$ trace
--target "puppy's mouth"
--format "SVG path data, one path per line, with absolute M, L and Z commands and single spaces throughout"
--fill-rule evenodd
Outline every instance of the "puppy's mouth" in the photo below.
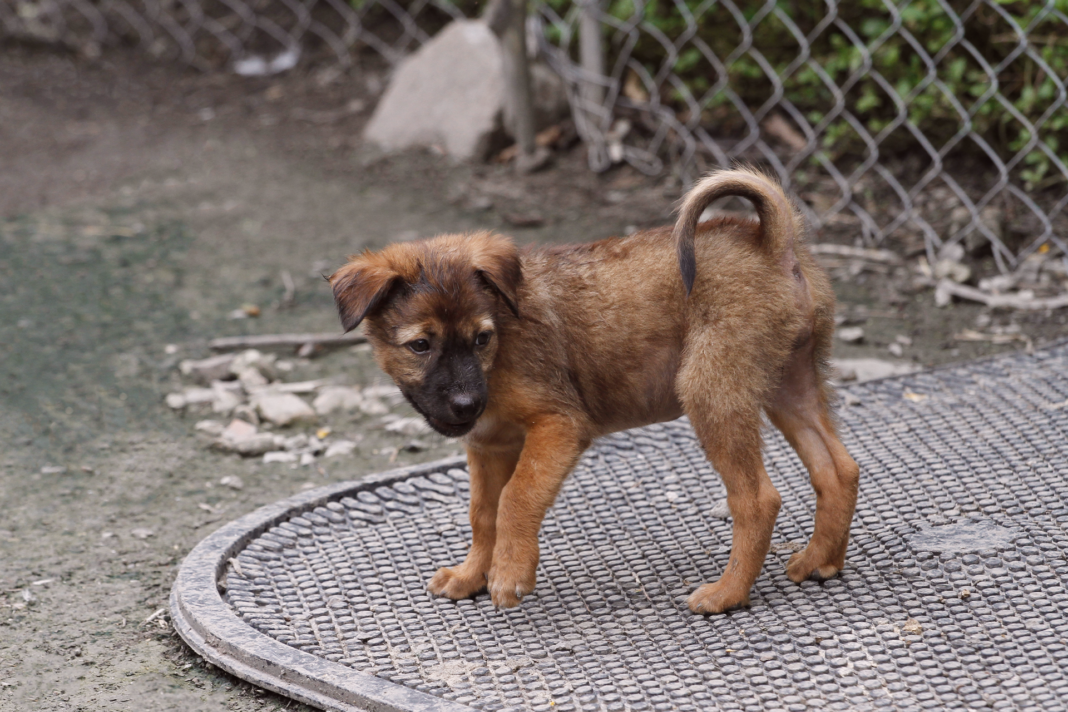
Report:
M 423 409 L 415 399 L 402 389 L 402 393 L 415 410 L 420 414 L 435 431 L 447 437 L 458 438 L 468 434 L 474 427 L 482 413 L 481 412 L 471 420 L 459 423 L 445 421 L 430 415 Z
M 448 437 L 462 437 L 471 431 L 477 422 L 477 418 L 471 420 L 463 423 L 449 423 L 424 414 L 424 417 L 430 426 L 439 433 Z

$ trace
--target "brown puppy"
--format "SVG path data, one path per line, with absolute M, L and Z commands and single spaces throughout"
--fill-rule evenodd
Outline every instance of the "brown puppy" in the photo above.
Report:
M 747 604 L 751 587 L 764 562 L 781 499 L 762 465 L 762 410 L 785 435 L 809 471 L 817 497 L 814 534 L 806 548 L 789 559 L 786 572 L 793 581 L 831 577 L 842 569 L 857 492 L 858 468 L 837 438 L 825 373 L 833 326 L 834 299 L 829 283 L 802 243 L 802 220 L 777 183 L 750 169 L 713 173 L 685 196 L 677 226 L 576 246 L 517 249 L 508 238 L 484 232 L 404 243 L 356 256 L 330 278 L 345 330 L 363 322 L 379 364 L 436 431 L 465 440 L 470 468 L 472 546 L 463 564 L 439 570 L 428 585 L 433 593 L 459 600 L 488 588 L 495 606 L 513 607 L 534 588 L 540 524 L 566 478 L 594 437 L 687 414 L 705 451 L 725 483 L 733 524 L 733 546 L 727 567 L 719 581 L 701 586 L 688 600 L 694 613 L 714 613 Z M 760 221 L 724 217 L 698 225 L 698 217 L 711 201 L 734 194 L 754 202 Z

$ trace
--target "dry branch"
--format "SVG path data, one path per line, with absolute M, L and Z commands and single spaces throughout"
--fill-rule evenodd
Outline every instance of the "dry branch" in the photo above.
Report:
M 298 334 L 251 335 L 246 336 L 224 337 L 212 340 L 209 345 L 213 351 L 231 351 L 247 349 L 271 349 L 298 348 L 309 346 L 313 348 L 336 347 L 366 343 L 366 337 L 361 333 L 338 334 L 334 333 L 306 333 Z
M 813 254 L 840 257 L 851 259 L 857 259 L 891 265 L 899 265 L 903 263 L 903 259 L 897 254 L 888 250 L 864 248 L 826 243 L 810 244 L 810 249 Z
M 959 284 L 947 279 L 941 279 L 935 290 L 947 296 L 952 296 L 981 303 L 991 308 L 1008 308 L 1026 311 L 1043 311 L 1068 307 L 1068 294 L 1047 298 L 1041 298 L 1022 296 L 1018 294 L 989 294 L 978 289 Z

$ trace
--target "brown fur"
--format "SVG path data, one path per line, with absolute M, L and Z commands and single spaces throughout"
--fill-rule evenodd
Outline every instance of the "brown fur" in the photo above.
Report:
M 517 250 L 509 239 L 486 232 L 398 244 L 354 258 L 331 278 L 343 323 L 350 329 L 366 317 L 366 330 L 380 364 L 421 411 L 447 413 L 432 426 L 464 432 L 471 473 L 472 546 L 464 563 L 437 571 L 428 588 L 450 598 L 468 597 L 487 587 L 496 606 L 514 606 L 534 588 L 540 524 L 566 477 L 594 438 L 614 431 L 688 415 L 705 452 L 725 483 L 733 522 L 733 548 L 721 579 L 700 587 L 688 600 L 693 612 L 712 613 L 747 604 L 751 587 L 763 564 L 781 501 L 762 464 L 762 411 L 784 433 L 808 469 L 817 497 L 815 532 L 807 547 L 789 560 L 786 572 L 795 581 L 833 576 L 842 568 L 857 491 L 858 469 L 837 438 L 826 377 L 835 302 L 829 283 L 803 244 L 801 219 L 779 186 L 754 170 L 715 172 L 686 196 L 674 232 L 666 228 L 584 245 Z M 451 416 L 447 406 L 479 390 L 478 378 L 469 375 L 460 391 L 438 384 L 449 363 L 478 363 L 486 395 L 476 421 Z M 698 217 L 711 200 L 730 193 L 752 199 L 761 221 L 723 218 L 698 225 Z M 493 335 L 483 347 L 473 341 L 486 329 Z M 414 353 L 424 335 L 430 351 Z

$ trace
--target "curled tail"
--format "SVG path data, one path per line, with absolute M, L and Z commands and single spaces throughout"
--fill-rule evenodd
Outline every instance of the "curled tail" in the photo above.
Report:
M 704 178 L 684 197 L 673 233 L 676 244 L 680 270 L 688 295 L 692 290 L 696 275 L 695 234 L 700 216 L 711 202 L 725 196 L 740 196 L 753 202 L 760 221 L 759 245 L 772 257 L 779 258 L 792 251 L 798 232 L 799 218 L 793 205 L 777 182 L 753 168 L 716 171 Z

